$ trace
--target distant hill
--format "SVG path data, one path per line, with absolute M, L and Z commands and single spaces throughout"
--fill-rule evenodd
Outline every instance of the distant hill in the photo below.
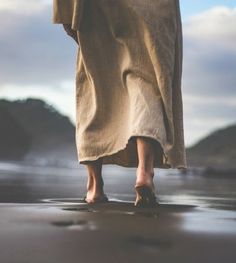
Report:
M 26 131 L 19 123 L 16 118 L 13 117 L 2 103 L 0 103 L 0 159 L 7 160 L 7 159 L 11 159 L 20 160 L 24 154 L 26 154 L 29 149 L 31 140 L 31 137 Z
M 206 137 L 202 139 L 198 142 L 192 146 L 186 149 L 187 151 L 187 159 L 189 166 L 197 166 L 221 168 L 236 168 L 236 124 L 235 124 L 215 131 L 211 133 Z
M 39 162 L 42 164 L 58 164 L 62 165 L 71 162 L 76 162 L 77 159 L 75 141 L 75 128 L 68 117 L 62 115 L 58 112 L 53 107 L 38 99 L 30 99 L 23 100 L 9 101 L 4 99 L 0 100 L 0 119 L 1 123 L 0 134 L 0 159 L 19 160 L 23 160 L 31 162 Z
M 4 99 L 0 100 L 0 160 L 12 160 L 34 162 L 45 165 L 56 165 L 63 166 L 78 165 L 75 138 L 75 128 L 68 117 L 62 115 L 54 108 L 41 100 L 29 98 L 30 99 L 10 101 Z M 227 168 L 236 168 L 236 124 L 216 131 L 210 134 L 192 146 L 187 148 L 187 161 L 189 167 L 204 167 Z

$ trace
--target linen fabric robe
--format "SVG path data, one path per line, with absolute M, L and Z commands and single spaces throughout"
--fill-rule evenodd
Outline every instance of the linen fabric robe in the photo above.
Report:
M 181 86 L 182 68 L 182 28 L 179 4 L 179 0 L 54 0 L 53 22 L 61 24 L 71 24 L 71 28 L 77 32 L 79 46 L 78 51 L 76 81 L 76 143 L 79 161 L 81 164 L 103 157 L 103 164 L 115 164 L 127 167 L 138 167 L 137 147 L 132 136 L 143 136 L 154 139 L 153 143 L 155 154 L 154 167 L 165 168 L 187 168 L 183 123 L 183 110 Z

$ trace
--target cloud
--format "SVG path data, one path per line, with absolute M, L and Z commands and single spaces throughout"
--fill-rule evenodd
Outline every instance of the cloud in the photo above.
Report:
M 236 66 L 236 32 L 235 28 L 236 22 L 236 8 L 216 7 L 200 14 L 192 17 L 184 23 L 184 51 L 185 56 L 184 61 L 184 92 L 188 94 L 193 94 L 205 96 L 226 96 L 231 97 L 232 95 L 236 96 L 236 88 L 235 90 L 236 77 L 235 70 Z
M 41 12 L 32 13 L 30 16 L 23 13 L 19 13 L 15 14 L 12 10 L 7 12 L 5 11 L 0 11 L 0 22 L 1 26 L 0 31 L 0 55 L 1 59 L 0 64 L 0 69 L 1 73 L 0 78 L 0 86 L 8 84 L 19 85 L 27 84 L 40 85 L 44 84 L 48 85 L 51 83 L 59 83 L 62 81 L 72 80 L 74 78 L 75 66 L 76 47 L 73 41 L 66 35 L 61 26 L 52 24 L 52 13 L 51 6 L 44 4 L 41 8 Z
M 225 50 L 236 53 L 236 47 L 235 43 L 236 39 L 236 32 L 235 28 L 236 20 L 236 8 L 229 8 L 222 6 L 218 6 L 202 13 L 194 16 L 189 19 L 185 25 L 185 36 L 193 42 L 197 41 L 198 45 L 204 45 L 205 48 L 207 43 L 209 52 L 209 47 L 212 51 L 212 45 L 218 49 Z
M 50 2 L 47 0 L 36 0 L 38 1 L 32 0 L 9 0 L 5 1 L 1 1 L 0 4 L 0 11 L 4 11 L 8 12 L 8 11 L 12 12 L 17 13 L 31 14 L 35 12 L 40 12 L 45 7 L 43 6 L 49 5 Z

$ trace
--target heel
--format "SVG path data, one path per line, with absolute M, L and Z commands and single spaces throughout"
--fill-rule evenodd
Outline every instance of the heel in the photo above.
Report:
M 138 185 L 134 187 L 136 188 L 135 189 L 137 196 L 136 200 L 134 205 L 137 207 L 155 207 L 158 203 L 156 199 L 156 196 L 153 190 L 153 189 L 148 186 L 142 185 Z

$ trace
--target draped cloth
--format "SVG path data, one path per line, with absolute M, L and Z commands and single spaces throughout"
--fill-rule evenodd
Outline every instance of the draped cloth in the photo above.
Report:
M 179 0 L 54 0 L 53 17 L 53 22 L 61 24 L 71 24 L 71 28 L 76 31 L 79 43 L 77 57 L 76 86 L 76 143 L 79 161 L 82 164 L 102 157 L 103 164 L 115 164 L 126 167 L 138 167 L 137 147 L 134 136 L 144 136 L 152 139 L 155 154 L 154 167 L 165 168 L 187 168 L 183 123 L 183 108 L 181 87 L 182 69 L 182 29 Z

